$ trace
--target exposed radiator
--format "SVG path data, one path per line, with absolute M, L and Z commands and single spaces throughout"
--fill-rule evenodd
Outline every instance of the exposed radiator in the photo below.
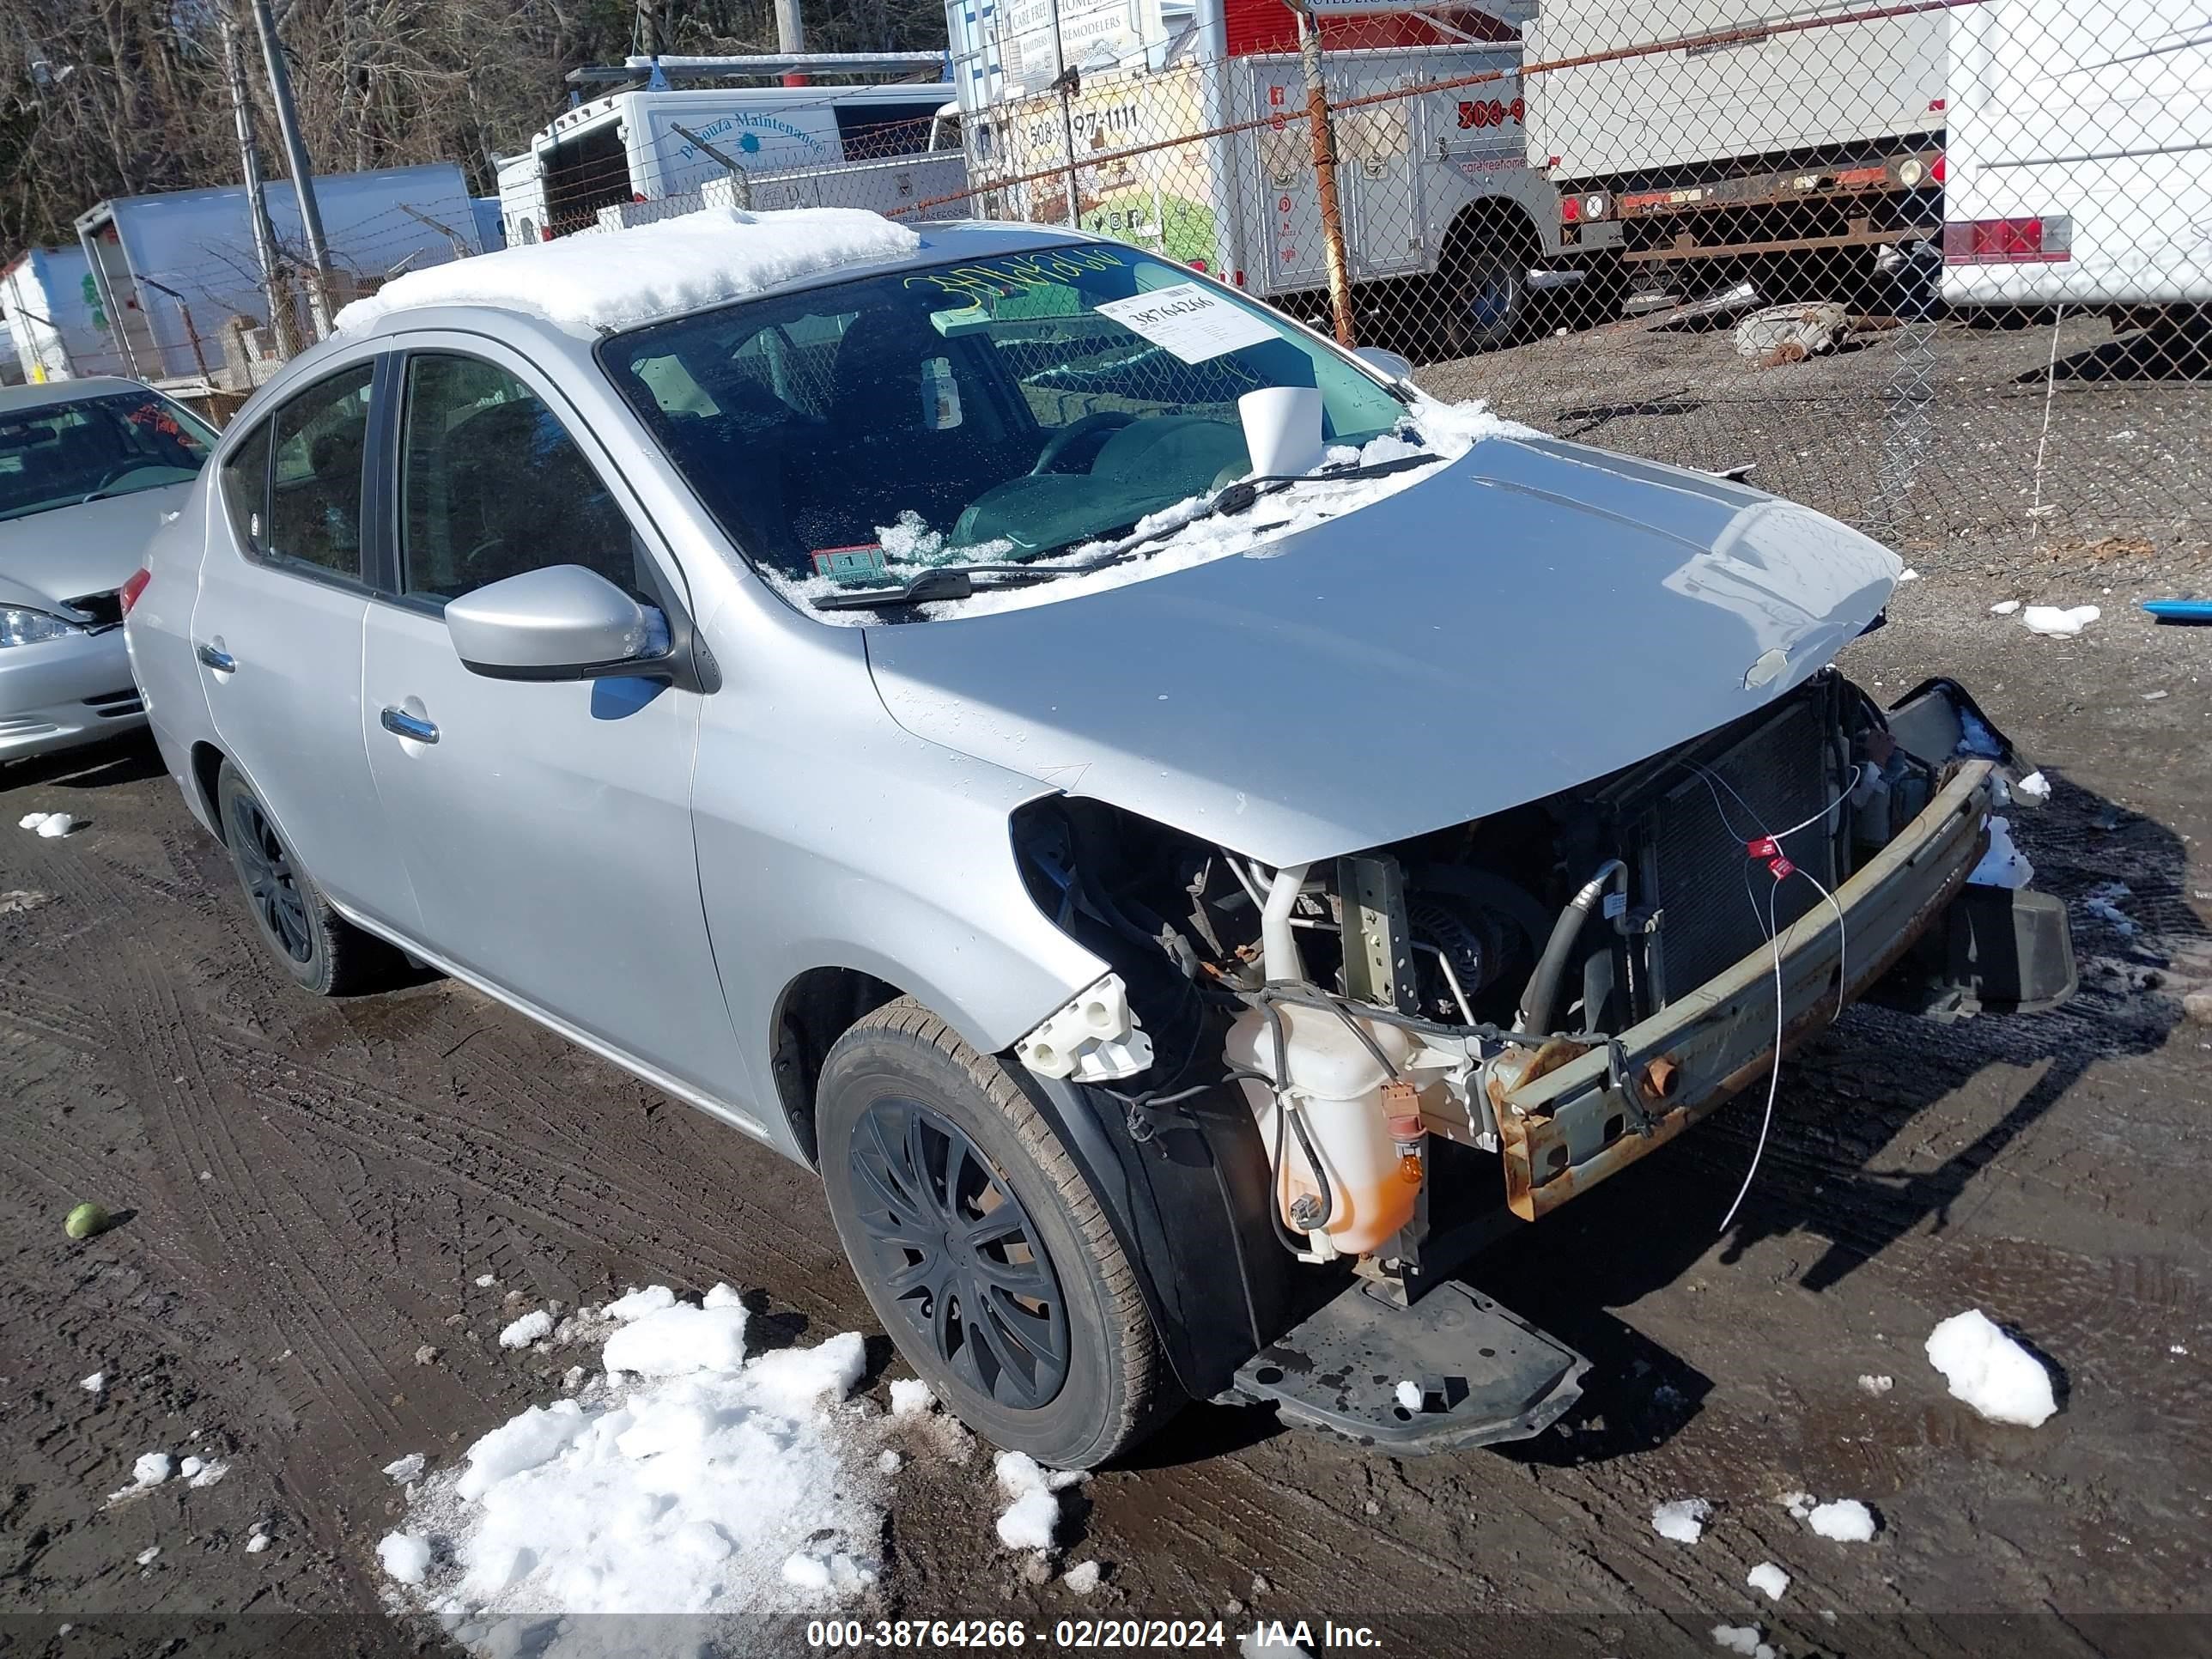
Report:
M 1765 863 L 1748 855 L 1746 842 L 1763 834 L 1789 829 L 1822 811 L 1838 793 L 1825 698 L 1800 696 L 1705 764 L 1711 777 L 1684 766 L 1662 781 L 1639 830 L 1641 899 L 1662 913 L 1651 947 L 1650 979 L 1657 1006 L 1680 998 L 1767 941 L 1766 905 L 1771 896 L 1776 928 L 1785 927 L 1825 901 L 1810 881 L 1794 875 L 1778 888 Z M 1837 884 L 1835 845 L 1830 825 L 1821 822 L 1790 836 L 1784 849 L 1793 862 L 1832 891 Z

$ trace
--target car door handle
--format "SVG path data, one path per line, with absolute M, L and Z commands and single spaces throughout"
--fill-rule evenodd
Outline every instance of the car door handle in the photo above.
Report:
M 439 739 L 438 727 L 428 720 L 412 715 L 396 707 L 386 707 L 380 712 L 380 723 L 386 731 L 402 738 L 426 744 L 435 744 Z
M 237 665 L 235 659 L 231 654 L 210 644 L 202 643 L 197 647 L 197 657 L 201 663 L 216 672 L 225 673 L 234 672 Z

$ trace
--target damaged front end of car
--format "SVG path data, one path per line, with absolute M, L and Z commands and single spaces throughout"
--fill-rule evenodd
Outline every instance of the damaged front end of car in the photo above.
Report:
M 1352 1272 L 1350 1285 L 1300 1322 L 1297 1291 L 1267 1319 L 1248 1289 L 1254 1340 L 1232 1391 L 1278 1402 L 1286 1414 L 1406 1449 L 1526 1437 L 1556 1419 L 1579 1392 L 1580 1357 L 1449 1277 L 1475 1250 L 1658 1148 L 1749 1085 L 1878 984 L 1938 1016 L 2054 1006 L 2072 991 L 2074 968 L 2063 907 L 1984 866 L 1996 812 L 2048 791 L 1959 687 L 1933 681 L 1888 710 L 1832 667 L 1723 727 L 1583 785 L 1387 845 L 1274 867 L 1097 799 L 1055 794 L 1022 810 L 1013 832 L 1032 899 L 1114 969 L 1017 1047 L 1032 1073 L 1101 1092 L 1134 1141 L 1152 1141 L 1200 1109 L 1244 1111 L 1264 1160 L 1264 1229 L 1289 1259 Z M 1243 1253 L 1212 1270 L 1255 1276 Z

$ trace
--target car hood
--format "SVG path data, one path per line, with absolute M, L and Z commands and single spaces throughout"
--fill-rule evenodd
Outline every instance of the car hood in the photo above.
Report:
M 192 483 L 185 482 L 34 514 L 21 519 L 0 520 L 0 583 L 21 602 L 48 609 L 79 597 L 116 590 L 137 570 L 162 515 L 181 507 Z
M 1551 440 L 1490 438 L 1414 485 L 1352 513 L 1237 556 L 1025 609 L 865 630 L 872 670 L 890 716 L 914 733 L 1073 794 L 1102 799 L 1273 865 L 1304 862 L 1391 842 L 1535 799 L 1643 760 L 1772 701 L 1819 670 L 1879 614 L 1901 568 L 1895 556 L 1870 539 L 1806 507 L 1710 477 Z

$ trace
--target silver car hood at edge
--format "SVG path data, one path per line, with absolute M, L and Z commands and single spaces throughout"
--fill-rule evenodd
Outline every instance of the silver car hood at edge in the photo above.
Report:
M 1535 799 L 1644 759 L 1772 701 L 1819 670 L 1880 612 L 1901 568 L 1893 554 L 1807 507 L 1709 477 L 1550 440 L 1485 440 L 1449 467 L 1369 507 L 1243 555 L 1028 609 L 866 630 L 871 668 L 890 715 L 914 733 L 1073 794 L 1098 799 L 1273 865 L 1304 862 L 1392 842 Z
M 138 569 L 163 514 L 179 508 L 192 485 L 191 479 L 69 507 L 58 507 L 0 522 L 0 579 L 18 602 L 48 611 L 72 599 L 116 590 Z

